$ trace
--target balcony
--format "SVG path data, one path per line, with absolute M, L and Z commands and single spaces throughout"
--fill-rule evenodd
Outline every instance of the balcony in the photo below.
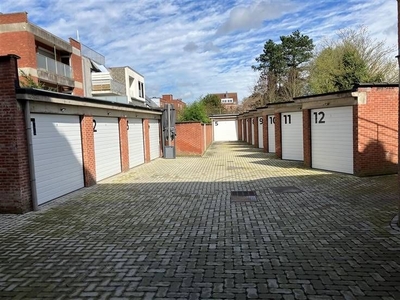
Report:
M 71 66 L 64 64 L 53 59 L 47 57 L 41 54 L 37 53 L 37 65 L 38 69 L 42 69 L 47 71 L 47 72 L 72 79 L 73 79 Z
M 125 86 L 124 84 L 114 80 L 111 76 L 110 73 L 103 72 L 99 72 L 97 73 L 93 73 L 91 74 L 92 80 L 92 95 L 95 96 L 104 96 L 121 95 L 125 95 Z

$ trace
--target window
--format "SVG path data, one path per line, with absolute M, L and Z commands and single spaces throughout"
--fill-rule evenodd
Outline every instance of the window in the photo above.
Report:
M 221 101 L 221 103 L 225 104 L 229 103 L 233 103 L 233 101 L 234 103 L 233 98 L 222 98 Z
M 139 97 L 143 98 L 145 97 L 144 90 L 144 83 L 139 81 L 138 81 Z

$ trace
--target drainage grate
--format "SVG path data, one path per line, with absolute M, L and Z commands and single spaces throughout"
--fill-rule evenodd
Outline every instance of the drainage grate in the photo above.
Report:
M 270 187 L 270 189 L 274 192 L 279 194 L 282 193 L 299 193 L 304 192 L 298 188 L 294 186 L 281 186 L 279 187 Z
M 232 191 L 231 194 L 231 201 L 240 202 L 256 201 L 256 193 L 253 191 Z

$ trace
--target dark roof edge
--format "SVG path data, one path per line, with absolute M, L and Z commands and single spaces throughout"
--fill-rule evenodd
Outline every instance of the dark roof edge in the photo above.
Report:
M 162 108 L 151 108 L 143 106 L 134 105 L 108 101 L 103 99 L 92 98 L 61 93 L 44 90 L 32 88 L 17 88 L 16 91 L 17 94 L 37 95 L 57 98 L 62 99 L 79 101 L 89 103 L 94 103 L 106 105 L 110 105 L 138 109 L 150 111 L 157 111 L 162 112 Z

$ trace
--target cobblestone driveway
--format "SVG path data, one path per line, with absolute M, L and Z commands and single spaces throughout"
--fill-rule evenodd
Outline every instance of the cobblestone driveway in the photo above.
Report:
M 276 160 L 257 149 L 249 149 L 244 143 L 214 144 L 203 158 L 159 159 L 103 182 L 99 185 L 70 194 L 42 207 L 41 211 L 20 216 L 0 215 L 0 299 L 208 299 L 400 299 L 400 234 L 388 225 L 396 212 L 397 191 L 396 176 L 364 178 L 305 169 L 299 163 Z M 255 191 L 257 201 L 231 201 L 231 191 Z

